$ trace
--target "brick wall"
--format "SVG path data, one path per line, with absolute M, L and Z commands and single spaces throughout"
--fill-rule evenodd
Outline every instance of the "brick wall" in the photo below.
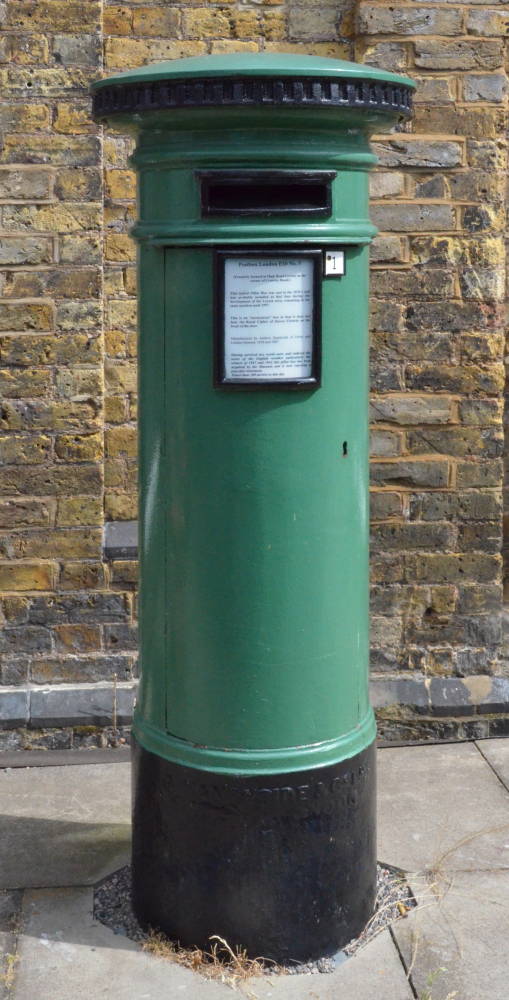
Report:
M 0 72 L 6 100 L 0 109 L 0 382 L 1 386 L 0 581 L 4 627 L 0 640 L 0 716 L 12 728 L 3 745 L 48 742 L 43 726 L 61 729 L 50 738 L 61 745 L 90 738 L 75 725 L 128 721 L 135 673 L 134 596 L 137 569 L 129 545 L 103 548 L 103 525 L 130 524 L 136 517 L 136 376 L 134 247 L 127 233 L 134 216 L 134 181 L 127 162 L 130 140 L 98 130 L 90 121 L 87 91 L 90 78 L 156 60 L 210 52 L 270 50 L 352 58 L 408 73 L 418 81 L 415 120 L 403 131 L 376 140 L 380 166 L 372 180 L 373 216 L 381 231 L 373 249 L 372 301 L 373 305 L 373 688 L 383 731 L 389 735 L 486 735 L 508 730 L 509 681 L 503 641 L 502 565 L 503 403 L 504 190 L 507 161 L 506 13 L 504 3 L 335 0 L 111 3 L 106 0 L 8 0 L 0 4 Z M 19 731 L 30 717 L 31 731 Z
M 387 730 L 406 735 L 434 730 L 445 736 L 458 731 L 466 735 L 497 733 L 507 725 L 497 714 L 507 708 L 509 689 L 503 643 L 502 544 L 504 367 L 505 203 L 507 159 L 507 81 L 504 70 L 507 15 L 502 5 L 462 2 L 389 4 L 360 1 L 358 7 L 356 59 L 407 72 L 418 84 L 414 118 L 407 131 L 374 142 L 381 166 L 372 179 L 372 216 L 381 231 L 374 248 L 372 282 L 373 330 L 372 410 L 374 424 L 372 455 L 373 672 L 375 693 Z M 405 726 L 405 706 L 417 711 L 421 720 Z

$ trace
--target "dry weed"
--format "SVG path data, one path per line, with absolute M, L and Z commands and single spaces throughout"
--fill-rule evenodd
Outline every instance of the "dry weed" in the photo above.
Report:
M 458 849 L 488 834 L 505 832 L 508 828 L 508 823 L 484 828 L 460 838 L 435 858 L 428 867 L 419 872 L 409 873 L 408 877 L 413 884 L 422 879 L 423 886 L 419 894 L 422 900 L 427 893 L 431 898 L 430 902 L 418 902 L 415 910 L 416 914 L 432 904 L 441 907 L 448 893 L 453 888 L 456 874 L 466 872 L 508 870 L 506 865 L 490 867 L 467 867 L 455 868 L 453 872 L 447 870 L 445 863 Z M 406 970 L 407 978 L 410 982 L 418 958 L 420 945 L 420 932 L 418 927 L 413 930 L 410 960 Z M 433 985 L 437 977 L 447 970 L 440 968 L 429 976 L 427 987 L 419 1000 L 433 1000 Z M 444 913 L 451 935 L 454 939 L 458 956 L 461 960 L 463 950 L 455 929 L 448 918 Z M 458 996 L 458 991 L 449 992 L 445 1000 L 455 1000 Z
M 8 992 L 13 987 L 15 979 L 16 965 L 19 960 L 19 955 L 10 953 L 7 953 L 3 959 L 3 967 L 0 973 L 0 984 L 3 984 Z
M 218 935 L 214 935 L 209 938 L 211 945 L 210 952 L 197 948 L 185 948 L 172 941 L 163 934 L 151 931 L 148 937 L 142 944 L 142 949 L 156 956 L 169 959 L 186 968 L 199 973 L 206 978 L 220 982 L 234 988 L 255 976 L 265 975 L 269 964 L 275 972 L 283 971 L 276 963 L 262 957 L 251 959 L 243 948 L 237 946 L 233 949 L 227 941 Z
M 502 833 L 508 830 L 509 824 L 505 823 L 500 825 L 484 828 L 471 834 L 465 836 L 457 841 L 441 854 L 434 861 L 427 870 L 427 874 L 434 875 L 439 879 L 443 874 L 443 865 L 445 860 L 453 854 L 460 848 L 488 834 L 497 833 Z M 468 869 L 454 869 L 458 871 L 466 870 L 464 871 L 479 870 L 470 868 Z

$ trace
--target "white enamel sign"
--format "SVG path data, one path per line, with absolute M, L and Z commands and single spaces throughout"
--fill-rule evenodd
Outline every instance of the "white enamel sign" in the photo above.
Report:
M 288 381 L 311 378 L 313 369 L 313 262 L 311 258 L 293 256 L 283 257 L 239 257 L 225 258 L 224 287 L 224 376 L 226 381 Z

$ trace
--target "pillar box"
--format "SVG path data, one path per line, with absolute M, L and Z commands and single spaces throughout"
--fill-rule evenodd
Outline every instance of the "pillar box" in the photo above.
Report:
M 138 174 L 139 216 L 133 232 L 139 248 L 140 558 L 141 681 L 134 721 L 133 895 L 137 918 L 187 945 L 207 946 L 215 933 L 255 954 L 285 962 L 331 955 L 359 932 L 372 913 L 376 889 L 374 718 L 368 699 L 368 385 L 367 364 L 368 246 L 376 231 L 368 218 L 367 173 L 375 162 L 368 138 L 410 115 L 411 80 L 356 63 L 291 55 L 239 54 L 193 58 L 147 66 L 93 84 L 94 117 L 114 129 L 137 136 L 132 162 Z

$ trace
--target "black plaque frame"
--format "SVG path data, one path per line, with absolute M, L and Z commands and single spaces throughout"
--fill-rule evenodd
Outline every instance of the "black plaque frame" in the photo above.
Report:
M 321 307 L 323 260 L 323 249 L 288 249 L 280 247 L 259 247 L 253 248 L 218 249 L 214 251 L 214 387 L 231 390 L 310 390 L 321 387 L 322 342 L 321 329 Z M 225 260 L 244 258 L 303 258 L 311 260 L 313 265 L 312 343 L 311 377 L 290 380 L 250 379 L 227 379 L 225 373 Z

